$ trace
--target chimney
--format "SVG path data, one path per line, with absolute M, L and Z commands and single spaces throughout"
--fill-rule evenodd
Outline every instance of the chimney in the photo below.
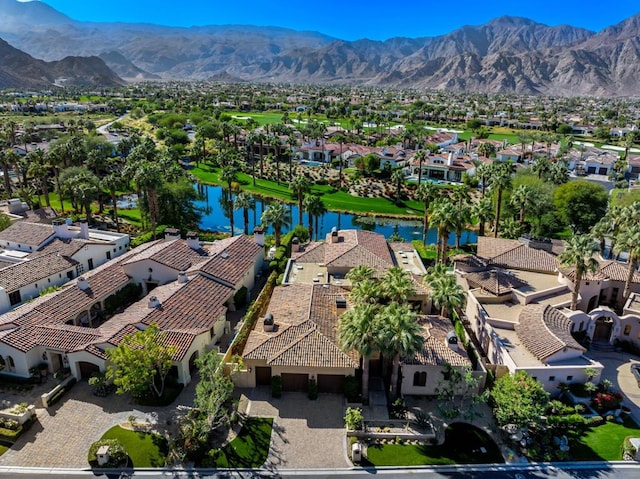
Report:
M 264 228 L 261 226 L 257 226 L 255 227 L 254 228 L 254 240 L 259 246 L 264 247 L 265 243 L 264 232 Z
M 186 238 L 187 244 L 190 248 L 194 250 L 198 250 L 201 248 L 199 240 L 197 233 L 191 231 L 187 233 Z
M 275 328 L 275 324 L 273 316 L 271 313 L 269 313 L 265 315 L 263 322 L 263 331 L 266 332 L 273 332 Z
M 160 306 L 160 302 L 156 296 L 151 296 L 148 301 L 148 308 L 152 309 L 161 307 Z
M 79 224 L 80 226 L 80 233 L 79 238 L 87 240 L 89 239 L 89 229 L 88 222 L 85 220 L 81 220 Z
M 79 277 L 77 280 L 77 288 L 83 291 L 89 289 L 89 285 L 87 280 L 83 277 Z
M 460 351 L 459 346 L 459 341 L 454 331 L 449 332 L 446 337 L 446 342 L 448 347 L 455 351 Z
M 187 275 L 186 272 L 182 271 L 180 273 L 179 271 L 178 277 L 177 279 L 178 283 L 183 284 L 188 282 L 188 280 L 189 280 Z
M 170 241 L 178 239 L 180 239 L 180 230 L 179 230 L 175 228 L 166 228 L 165 231 L 165 241 Z
M 291 245 L 292 243 L 292 250 L 291 248 L 292 253 L 296 253 L 300 251 L 300 247 L 298 238 L 296 237 L 295 236 L 292 240 Z
M 331 232 L 331 243 L 337 243 L 339 238 L 338 233 L 337 227 L 333 226 Z
M 67 222 L 63 219 L 58 218 L 52 221 L 52 225 L 55 236 L 59 238 L 65 239 L 69 237 L 68 226 Z
M 450 152 L 448 156 L 447 163 L 448 166 L 453 166 L 454 162 L 453 157 L 454 157 L 453 152 Z

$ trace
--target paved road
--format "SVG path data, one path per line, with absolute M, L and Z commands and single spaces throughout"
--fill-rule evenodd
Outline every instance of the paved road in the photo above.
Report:
M 0 477 L 17 477 L 21 479 L 66 478 L 102 478 L 117 479 L 121 478 L 196 479 L 263 478 L 321 479 L 328 478 L 370 479 L 374 475 L 396 477 L 409 476 L 424 479 L 530 479 L 546 478 L 567 479 L 637 479 L 640 475 L 640 465 L 633 463 L 571 463 L 550 465 L 524 465 L 444 466 L 428 468 L 335 469 L 323 470 L 288 470 L 274 471 L 264 470 L 242 471 L 182 470 L 151 470 L 129 471 L 123 475 L 118 471 L 94 473 L 90 471 L 45 469 L 39 470 L 21 470 L 0 468 Z

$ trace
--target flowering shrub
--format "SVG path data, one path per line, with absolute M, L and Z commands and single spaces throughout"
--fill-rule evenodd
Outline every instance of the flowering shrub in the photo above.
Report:
M 596 411 L 601 412 L 609 411 L 614 410 L 619 408 L 623 397 L 621 393 L 617 392 L 601 392 L 596 394 L 596 395 L 592 401 L 592 405 Z

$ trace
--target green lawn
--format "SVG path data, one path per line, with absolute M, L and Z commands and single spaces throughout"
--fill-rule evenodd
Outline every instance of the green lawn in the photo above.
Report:
M 236 438 L 220 450 L 220 456 L 217 457 L 216 466 L 223 468 L 260 468 L 266 461 L 270 446 L 273 418 L 262 418 L 252 417 L 247 419 L 242 429 Z
M 124 429 L 119 426 L 115 426 L 109 430 L 103 435 L 102 439 L 118 439 L 123 445 L 132 462 L 134 467 L 161 467 L 165 465 L 165 460 L 168 449 L 166 441 L 161 435 L 133 431 Z
M 407 217 L 422 216 L 423 204 L 412 200 L 405 202 L 404 206 L 397 206 L 392 200 L 385 198 L 365 198 L 353 196 L 346 192 L 335 190 L 327 185 L 312 185 L 311 193 L 321 195 L 323 201 L 328 210 L 367 214 L 377 214 L 383 216 L 402 216 Z M 254 187 L 252 176 L 242 173 L 238 173 L 238 181 L 242 190 L 259 195 L 279 199 L 290 202 L 296 202 L 289 188 L 287 182 L 283 181 L 279 184 L 265 180 L 257 179 Z M 219 170 L 203 164 L 194 168 L 189 171 L 203 183 L 218 185 L 222 183 L 219 177 Z
M 368 446 L 367 460 L 362 465 L 385 466 L 405 466 L 428 465 L 503 463 L 505 462 L 498 447 L 488 435 L 476 427 L 462 423 L 454 423 L 448 427 L 445 433 L 445 442 L 442 446 L 422 445 L 401 445 L 389 444 Z M 486 454 L 480 451 L 481 446 L 485 448 Z
M 571 443 L 571 449 L 569 453 L 572 459 L 580 461 L 617 461 L 622 459 L 622 446 L 624 438 L 628 436 L 640 436 L 640 427 L 634 424 L 631 420 L 627 420 L 624 424 L 620 424 L 613 422 L 608 422 L 600 426 L 591 428 Z
M 9 451 L 9 447 L 2 445 L 0 445 L 0 456 L 6 452 L 8 449 Z

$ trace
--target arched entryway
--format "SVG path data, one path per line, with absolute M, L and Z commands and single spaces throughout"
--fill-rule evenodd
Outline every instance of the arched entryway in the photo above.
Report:
M 596 319 L 595 323 L 595 327 L 592 340 L 594 342 L 610 342 L 611 338 L 614 322 L 613 318 L 603 316 Z
M 195 351 L 191 356 L 189 360 L 189 372 L 192 377 L 197 368 L 196 363 L 196 361 L 199 356 L 199 352 Z
M 98 374 L 100 371 L 100 367 L 97 365 L 89 362 L 81 361 L 78 364 L 78 371 L 80 379 L 88 379 L 94 374 Z

